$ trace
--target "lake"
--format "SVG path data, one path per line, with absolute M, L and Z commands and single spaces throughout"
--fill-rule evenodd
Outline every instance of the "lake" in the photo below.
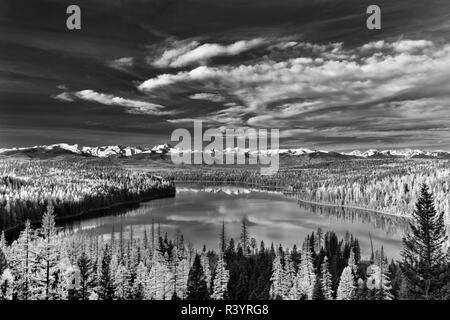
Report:
M 159 222 L 162 234 L 167 232 L 169 236 L 174 236 L 178 228 L 183 234 L 186 242 L 192 243 L 195 248 L 202 248 L 204 244 L 211 249 L 218 249 L 222 220 L 226 223 L 227 237 L 239 238 L 240 224 L 243 218 L 248 218 L 250 235 L 258 241 L 264 240 L 266 247 L 272 243 L 290 247 L 296 244 L 300 247 L 306 236 L 320 227 L 324 232 L 332 230 L 341 238 L 348 232 L 357 237 L 360 242 L 363 257 L 369 257 L 371 252 L 371 239 L 374 249 L 383 247 L 389 259 L 398 259 L 402 248 L 401 239 L 407 227 L 407 219 L 367 211 L 305 204 L 292 197 L 280 193 L 233 186 L 209 186 L 182 184 L 177 186 L 176 197 L 159 199 L 143 203 L 136 209 L 132 209 L 122 214 L 83 219 L 65 224 L 63 230 L 95 235 L 100 235 L 107 239 L 114 233 L 117 238 L 121 228 L 125 237 L 132 231 L 134 237 L 142 237 L 146 228 L 150 236 L 152 221 Z

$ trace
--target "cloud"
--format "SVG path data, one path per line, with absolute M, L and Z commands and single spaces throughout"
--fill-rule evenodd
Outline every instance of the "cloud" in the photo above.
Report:
M 235 56 L 261 45 L 264 41 L 258 38 L 259 39 L 245 40 L 238 41 L 228 45 L 224 45 L 213 43 L 207 43 L 201 44 L 197 41 L 193 41 L 188 43 L 182 43 L 182 45 L 164 51 L 162 55 L 151 62 L 152 65 L 159 68 L 165 68 L 169 67 L 174 68 L 184 67 L 193 64 L 203 64 L 214 57 L 225 56 Z
M 70 102 L 74 101 L 74 100 L 71 94 L 66 92 L 65 92 L 52 96 L 52 98 L 61 101 L 66 102 Z
M 386 137 L 385 131 L 391 132 L 409 126 L 417 126 L 421 113 L 428 115 L 423 130 L 440 129 L 442 124 L 439 119 L 450 105 L 450 44 L 439 44 L 426 40 L 401 40 L 393 42 L 379 41 L 348 49 L 341 42 L 323 45 L 295 42 L 272 44 L 267 56 L 246 63 L 196 67 L 190 70 L 158 75 L 139 84 L 139 90 L 157 95 L 160 90 L 169 91 L 171 87 L 187 91 L 194 90 L 216 91 L 240 103 L 235 106 L 224 105 L 222 109 L 203 116 L 207 119 L 225 124 L 229 121 L 233 124 L 242 123 L 256 127 L 266 127 L 285 128 L 290 130 L 289 137 L 293 132 L 303 133 L 304 139 L 313 139 L 332 134 L 341 137 L 350 136 L 354 139 L 355 134 L 365 130 L 369 133 L 360 136 L 364 139 Z M 325 130 L 334 127 L 334 132 Z
M 80 99 L 86 101 L 90 101 L 99 103 L 104 105 L 117 106 L 125 107 L 128 113 L 136 114 L 157 115 L 162 115 L 173 114 L 169 111 L 161 111 L 160 109 L 166 108 L 164 106 L 144 101 L 129 99 L 124 98 L 115 96 L 110 94 L 99 93 L 89 89 L 76 92 L 72 95 Z
M 111 61 L 107 64 L 111 67 L 115 69 L 123 70 L 131 67 L 134 65 L 134 61 L 133 57 L 123 57 Z
M 225 98 L 218 94 L 210 93 L 197 93 L 190 96 L 189 97 L 190 99 L 197 100 L 204 100 L 214 102 L 224 102 L 225 100 Z

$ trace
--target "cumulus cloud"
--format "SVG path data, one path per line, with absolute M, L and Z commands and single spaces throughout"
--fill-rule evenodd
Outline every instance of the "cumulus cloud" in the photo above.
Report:
M 122 98 L 124 97 L 119 97 L 109 94 L 99 93 L 89 89 L 76 92 L 72 95 L 80 99 L 86 101 L 90 101 L 99 103 L 104 105 L 125 107 L 128 113 L 138 114 L 157 115 L 161 115 L 172 114 L 168 111 L 161 111 L 165 106 L 144 101 Z
M 228 45 L 224 45 L 215 43 L 207 43 L 201 44 L 197 41 L 182 44 L 173 48 L 165 50 L 159 58 L 154 59 L 151 63 L 154 66 L 160 68 L 164 68 L 168 67 L 175 68 L 183 67 L 194 64 L 203 64 L 214 57 L 225 56 L 233 56 L 237 55 L 261 45 L 263 43 L 263 39 L 244 40 L 238 41 Z
M 208 91 L 217 91 L 234 98 L 242 104 L 238 106 L 225 106 L 220 110 L 207 115 L 208 119 L 222 123 L 229 121 L 239 123 L 238 119 L 248 125 L 263 127 L 291 128 L 291 132 L 309 132 L 314 129 L 314 135 L 334 136 L 352 136 L 363 127 L 375 139 L 378 133 L 382 137 L 384 130 L 391 131 L 405 127 L 404 122 L 411 126 L 416 125 L 422 110 L 428 110 L 427 129 L 439 125 L 439 119 L 444 109 L 449 107 L 450 95 L 450 45 L 440 45 L 427 40 L 400 40 L 395 42 L 377 41 L 355 48 L 347 48 L 341 43 L 323 45 L 292 42 L 272 46 L 274 53 L 264 58 L 244 64 L 230 64 L 214 66 L 200 66 L 187 71 L 162 74 L 141 83 L 138 89 L 152 94 L 169 89 L 169 87 L 204 89 Z M 290 56 L 281 59 L 286 50 L 290 50 Z M 381 113 L 384 117 L 380 119 L 380 108 L 384 108 Z M 443 99 L 431 99 L 437 96 Z M 333 126 L 336 130 L 330 131 Z

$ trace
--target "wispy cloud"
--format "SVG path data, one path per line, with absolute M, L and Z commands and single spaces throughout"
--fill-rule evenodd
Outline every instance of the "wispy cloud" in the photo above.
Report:
M 168 68 L 166 67 L 176 68 L 183 67 L 194 64 L 203 64 L 214 57 L 225 56 L 234 56 L 254 48 L 263 44 L 264 40 L 259 38 L 257 39 L 237 41 L 228 45 L 224 45 L 215 43 L 206 43 L 202 44 L 197 41 L 192 41 L 187 43 L 183 42 L 176 42 L 175 47 L 165 50 L 160 57 L 153 59 L 150 63 L 154 66 L 160 68 Z
M 76 99 L 86 101 L 99 103 L 104 105 L 124 107 L 127 113 L 135 114 L 158 115 L 168 115 L 174 113 L 170 111 L 162 111 L 165 107 L 161 105 L 145 101 L 131 99 L 115 96 L 111 94 L 99 93 L 92 90 L 88 89 L 72 93 L 68 92 L 64 92 L 57 95 L 53 96 L 53 98 L 58 100 L 68 102 L 72 102 Z
M 53 95 L 52 98 L 53 98 L 60 101 L 66 102 L 70 102 L 74 101 L 74 100 L 73 96 L 69 93 L 65 92 L 55 95 Z
M 108 63 L 109 66 L 116 69 L 123 70 L 124 70 L 133 66 L 134 64 L 134 58 L 132 57 L 123 57 L 116 59 L 109 62 Z
M 210 93 L 197 93 L 190 96 L 189 97 L 190 99 L 197 100 L 204 100 L 213 102 L 217 102 L 217 103 L 226 101 L 224 100 L 226 99 L 222 96 L 218 94 Z

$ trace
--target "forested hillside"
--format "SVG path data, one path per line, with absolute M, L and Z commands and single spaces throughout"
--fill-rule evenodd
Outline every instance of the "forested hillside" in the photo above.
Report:
M 57 218 L 62 218 L 114 205 L 123 202 L 141 201 L 159 195 L 171 195 L 175 192 L 173 184 L 147 173 L 130 171 L 114 166 L 102 166 L 85 162 L 45 161 L 26 161 L 4 160 L 0 162 L 0 230 L 11 228 L 22 224 L 28 219 L 34 222 L 39 222 L 47 205 L 52 203 Z

